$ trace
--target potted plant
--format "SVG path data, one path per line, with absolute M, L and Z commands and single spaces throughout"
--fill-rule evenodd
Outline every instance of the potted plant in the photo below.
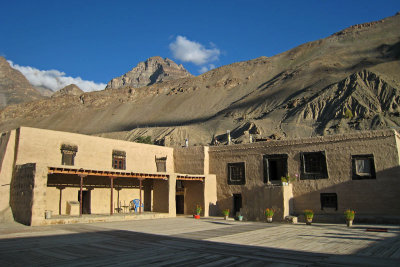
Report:
M 267 219 L 267 222 L 271 223 L 272 221 L 273 216 L 274 214 L 274 210 L 271 208 L 267 208 L 265 211 L 265 215 Z
M 240 213 L 237 217 L 237 218 L 239 221 L 243 221 L 243 217 Z
M 350 209 L 347 209 L 344 213 L 348 228 L 352 226 L 355 215 L 355 211 Z
M 288 185 L 288 181 L 287 177 L 282 176 L 281 179 L 282 185 Z
M 229 209 L 224 209 L 226 210 L 223 210 L 224 219 L 227 220 L 230 212 Z
M 196 215 L 194 215 L 195 220 L 196 219 L 200 219 L 200 215 L 202 211 L 202 207 L 200 205 L 196 205 Z
M 306 222 L 307 225 L 311 225 L 314 214 L 313 210 L 309 209 L 305 209 L 307 210 L 304 210 L 304 214 Z

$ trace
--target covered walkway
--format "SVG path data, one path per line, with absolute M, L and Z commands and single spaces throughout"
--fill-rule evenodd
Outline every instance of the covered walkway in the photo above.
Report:
M 47 188 L 58 188 L 58 218 L 53 210 L 53 218 L 48 222 L 55 223 L 61 219 L 67 222 L 72 221 L 77 221 L 76 216 L 72 218 L 65 218 L 66 215 L 78 215 L 70 213 L 66 203 L 76 202 L 79 206 L 79 215 L 81 217 L 86 214 L 91 214 L 91 218 L 102 217 L 95 221 L 109 221 L 110 215 L 118 215 L 120 219 L 137 219 L 135 211 L 131 203 L 138 191 L 139 208 L 136 210 L 140 215 L 145 211 L 149 212 L 154 211 L 153 215 L 148 214 L 144 217 L 166 217 L 176 214 L 173 208 L 171 212 L 171 206 L 175 207 L 176 181 L 183 181 L 186 183 L 193 181 L 200 182 L 201 190 L 204 194 L 204 189 L 203 185 L 205 180 L 205 175 L 191 175 L 164 173 L 142 173 L 130 172 L 119 170 L 98 170 L 52 167 L 48 167 Z M 105 197 L 109 197 L 109 215 L 106 217 L 104 208 L 105 202 Z M 70 201 L 76 197 L 70 190 L 74 188 L 79 190 L 77 201 Z M 70 189 L 69 196 L 65 199 L 62 192 L 66 189 Z M 56 191 L 50 189 L 49 194 L 53 195 L 53 200 L 55 200 Z M 204 198 L 199 198 L 197 202 L 202 203 Z M 120 197 L 120 190 L 126 193 Z M 94 198 L 92 191 L 97 193 Z M 48 201 L 52 202 L 49 196 Z M 162 212 L 166 214 L 161 216 Z

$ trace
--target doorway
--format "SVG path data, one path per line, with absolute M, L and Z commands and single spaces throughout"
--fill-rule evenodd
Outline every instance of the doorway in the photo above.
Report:
M 184 214 L 184 195 L 176 195 L 176 213 L 179 214 Z
M 82 214 L 91 214 L 91 191 L 89 190 L 83 190 L 82 193 Z M 78 190 L 78 201 L 80 201 L 80 193 Z
M 236 216 L 237 212 L 240 212 L 240 210 L 242 207 L 242 198 L 241 194 L 233 194 L 233 216 Z

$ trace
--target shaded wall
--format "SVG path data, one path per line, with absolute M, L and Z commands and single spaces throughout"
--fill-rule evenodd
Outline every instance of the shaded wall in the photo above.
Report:
M 348 208 L 354 208 L 359 215 L 375 214 L 400 216 L 400 203 L 397 196 L 400 187 L 399 158 L 398 144 L 396 143 L 397 133 L 392 130 L 373 131 L 342 135 L 255 143 L 243 145 L 237 145 L 214 147 L 210 147 L 210 173 L 215 173 L 217 178 L 218 209 L 222 210 L 226 208 L 233 208 L 232 194 L 242 194 L 243 208 L 247 209 L 249 218 L 259 219 L 261 211 L 274 203 L 268 201 L 268 192 L 279 195 L 279 185 L 277 189 L 263 183 L 263 154 L 288 154 L 288 174 L 293 177 L 301 172 L 300 156 L 302 152 L 308 152 L 325 151 L 329 178 L 316 180 L 298 180 L 293 183 L 293 199 L 292 206 L 294 214 L 302 214 L 303 209 L 313 209 L 316 214 L 324 215 L 329 214 L 343 217 L 343 211 Z M 351 155 L 373 154 L 376 172 L 376 179 L 368 180 L 352 180 L 352 166 Z M 228 185 L 227 163 L 245 162 L 245 169 L 246 181 L 245 185 Z M 338 201 L 338 210 L 321 210 L 320 193 L 336 193 Z
M 209 166 L 208 161 L 208 147 L 198 146 L 189 147 L 177 148 L 174 149 L 174 163 L 176 173 L 197 174 L 208 174 L 208 170 Z
M 162 212 L 167 213 L 169 210 L 169 205 L 168 201 L 169 195 L 169 188 L 168 181 L 164 180 L 154 180 L 153 183 L 153 211 L 156 212 Z
M 33 200 L 34 189 L 35 183 L 35 175 L 36 165 L 31 163 L 30 164 L 18 165 L 15 168 L 14 176 L 12 179 L 10 187 L 10 204 L 15 221 L 27 225 L 31 225 L 32 214 Z
M 199 181 L 183 181 L 184 189 L 185 187 L 184 204 L 184 213 L 187 214 L 196 214 L 196 207 L 197 205 L 201 206 L 203 210 L 201 215 L 204 216 L 204 195 L 203 182 Z

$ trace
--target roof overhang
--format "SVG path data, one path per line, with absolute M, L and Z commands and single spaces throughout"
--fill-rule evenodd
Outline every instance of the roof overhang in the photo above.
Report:
M 68 168 L 52 167 L 48 167 L 48 174 L 66 174 L 75 175 L 94 176 L 98 176 L 118 178 L 129 178 L 156 179 L 167 180 L 170 176 L 167 174 L 162 174 L 140 173 L 130 172 L 118 171 L 98 170 L 94 170 L 79 168 L 81 169 Z
M 83 168 L 78 169 L 74 168 L 56 167 L 48 167 L 48 174 L 62 174 L 90 176 L 98 176 L 118 178 L 127 178 L 150 179 L 158 179 L 165 180 L 169 179 L 170 175 L 169 174 L 161 173 L 154 174 L 150 173 L 140 173 L 120 171 L 100 170 L 83 169 Z M 183 181 L 204 181 L 206 176 L 202 175 L 193 175 L 177 174 L 176 179 Z

